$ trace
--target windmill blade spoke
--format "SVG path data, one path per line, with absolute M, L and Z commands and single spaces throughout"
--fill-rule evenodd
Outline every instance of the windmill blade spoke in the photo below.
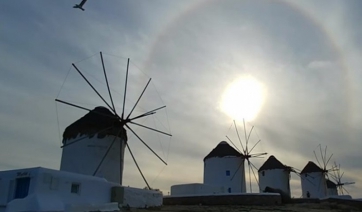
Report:
M 231 182 L 235 176 L 243 164 L 243 161 L 245 160 L 242 160 L 239 165 L 237 169 L 234 173 L 230 180 Z
M 123 119 L 124 118 L 125 102 L 126 98 L 127 90 L 128 76 L 129 64 L 130 59 L 128 57 L 127 64 L 126 76 L 125 85 L 124 94 L 123 105 L 121 118 Z
M 320 191 L 320 187 L 322 183 L 324 175 L 322 178 L 321 177 L 319 182 L 317 191 L 319 192 Z
M 325 166 L 325 160 L 323 156 L 322 149 L 321 145 L 319 145 L 320 149 L 320 152 L 323 164 L 323 169 Z
M 103 57 L 102 52 L 100 52 L 101 61 L 104 74 L 107 87 L 110 98 L 114 113 L 116 113 L 116 111 L 115 107 L 111 93 L 109 84 L 105 68 Z
M 355 184 L 355 182 L 345 182 L 344 185 L 350 185 Z
M 240 154 L 241 152 L 237 147 L 227 135 L 226 137 L 233 145 L 238 151 Z
M 151 188 L 145 177 L 138 164 L 132 152 L 130 147 L 129 146 L 127 142 L 126 146 L 136 166 L 142 177 L 148 188 L 149 189 L 151 190 Z
M 167 164 L 157 153 L 142 140 L 134 131 L 135 130 L 133 130 L 126 124 L 125 126 L 141 141 L 156 157 L 158 157 L 166 166 Z
M 325 166 L 327 166 L 326 158 L 327 156 L 327 145 L 325 148 L 324 158 L 325 162 Z
M 246 155 L 246 152 L 241 141 L 238 130 L 236 126 L 236 124 L 235 120 L 233 120 L 235 128 L 237 135 L 238 138 L 240 143 L 243 150 L 243 154 Z
M 131 121 L 136 119 L 144 117 L 150 115 L 155 114 L 157 110 L 159 110 L 164 108 L 167 106 L 163 106 L 158 108 L 157 108 L 147 112 L 138 116 L 134 117 L 130 119 Z
M 97 173 L 99 169 L 103 163 L 106 157 L 110 151 L 116 140 L 120 134 L 121 132 L 121 130 L 119 130 L 119 131 L 115 137 L 106 151 L 100 162 L 97 167 L 93 174 L 94 177 Z
M 338 179 L 335 175 L 332 174 L 330 175 L 332 179 L 333 177 L 333 181 L 334 179 L 337 183 L 338 181 Z
M 110 109 L 114 112 L 115 112 L 114 110 L 107 102 L 100 94 L 95 88 L 82 73 L 73 62 L 72 65 L 76 70 L 82 77 L 87 83 L 94 91 L 102 100 L 109 108 Z
M 152 112 L 148 113 L 142 114 L 131 119 L 128 120 L 131 121 L 141 118 L 151 115 L 155 114 L 157 112 Z
M 344 190 L 349 196 L 349 193 L 342 185 L 341 189 L 342 187 L 342 192 Z
M 254 171 L 254 167 L 257 171 L 258 169 L 257 170 L 255 166 L 250 160 L 250 164 L 252 165 L 251 169 L 253 173 L 255 179 L 260 190 L 260 185 L 258 180 Z
M 310 175 L 311 174 L 306 173 L 306 174 L 308 177 L 305 177 L 307 178 L 305 178 L 308 182 L 314 186 L 316 186 L 314 182 L 313 182 L 308 178 L 309 177 L 311 178 L 314 179 L 316 178 Z M 301 177 L 301 174 L 300 175 Z
M 248 153 L 249 155 L 248 146 L 248 142 L 246 132 L 245 120 L 243 118 L 244 131 L 246 143 L 246 147 L 245 147 L 247 155 Z
M 67 105 L 72 106 L 76 108 L 77 108 L 88 111 L 94 113 L 104 116 L 112 118 L 116 118 L 113 116 L 112 116 L 102 113 L 86 108 L 78 105 L 75 105 L 75 104 L 64 101 L 63 100 L 55 99 L 56 102 L 59 102 Z
M 329 162 L 333 155 L 334 154 L 331 154 L 326 163 L 326 167 L 327 166 Z
M 92 111 L 93 110 L 84 107 L 73 104 L 62 100 L 56 99 L 54 100 L 57 102 L 58 102 L 71 106 L 81 109 L 88 111 Z
M 250 137 L 250 136 L 254 128 L 254 127 L 253 125 L 248 135 L 247 140 L 248 142 Z M 251 153 L 251 150 L 250 151 Z
M 248 159 L 247 162 L 248 160 L 249 174 L 249 179 L 250 189 L 250 193 L 252 193 L 251 179 L 251 173 L 250 169 L 251 169 L 250 161 Z
M 322 167 L 319 161 L 315 151 L 313 149 L 313 152 L 317 161 L 319 166 Z
M 298 172 L 301 172 L 301 170 L 294 167 L 290 167 L 293 169 Z
M 126 119 L 129 119 L 130 116 L 134 110 L 138 103 L 142 97 L 148 86 L 151 80 L 151 78 L 150 78 L 146 85 L 141 94 L 137 100 L 135 104 L 129 114 Z
M 249 152 L 250 154 L 252 151 L 256 146 L 260 141 L 261 143 L 261 139 L 256 143 L 254 145 Z
M 343 172 L 340 177 L 341 180 L 344 174 L 344 172 Z
M 159 130 L 149 127 L 148 127 L 144 125 L 137 123 L 130 121 L 132 122 L 128 122 L 130 123 L 144 128 L 157 132 L 168 136 L 173 136 L 170 134 Z
M 82 140 L 89 137 L 89 135 L 85 135 L 87 136 L 84 136 L 80 138 L 76 139 L 76 140 L 70 143 L 65 144 L 62 146 L 60 147 L 63 148 L 67 147 Z M 96 134 L 104 132 L 112 128 L 113 126 L 106 128 L 94 133 L 95 136 Z
M 256 154 L 252 154 L 249 156 L 255 157 L 264 156 L 262 155 L 267 155 L 267 153 L 254 153 Z

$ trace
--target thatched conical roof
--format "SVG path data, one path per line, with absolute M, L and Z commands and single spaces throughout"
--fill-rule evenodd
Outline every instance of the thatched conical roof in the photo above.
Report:
M 77 138 L 77 136 L 84 136 L 86 135 L 90 137 L 97 135 L 98 138 L 102 138 L 108 135 L 118 136 L 116 135 L 119 134 L 118 137 L 123 138 L 124 141 L 127 141 L 127 136 L 126 131 L 123 127 L 118 119 L 111 111 L 104 107 L 97 107 L 70 125 L 66 128 L 63 134 L 63 144 L 67 140 Z
M 222 141 L 204 158 L 204 161 L 209 158 L 218 157 L 222 157 L 233 156 L 240 157 L 244 155 L 240 153 L 235 149 L 229 145 L 226 141 Z

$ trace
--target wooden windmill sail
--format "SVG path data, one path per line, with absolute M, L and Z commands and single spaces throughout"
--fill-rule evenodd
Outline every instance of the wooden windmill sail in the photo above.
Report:
M 334 169 L 331 175 L 331 176 L 334 180 L 336 184 L 336 186 L 338 190 L 338 194 L 340 195 L 349 194 L 349 192 L 343 187 L 346 185 L 351 185 L 356 183 L 354 182 L 342 182 L 342 178 L 344 174 L 344 172 L 341 173 L 341 167 L 339 163 L 338 166 L 336 162 L 334 162 Z
M 251 148 L 249 147 L 250 143 L 250 138 L 252 131 L 253 133 L 254 126 L 252 126 L 252 127 L 248 133 L 246 127 L 245 122 L 243 119 L 244 133 L 245 141 L 244 146 L 242 140 L 239 134 L 239 131 L 236 124 L 235 119 L 233 122 L 235 128 L 236 134 L 240 144 L 241 148 L 241 150 L 237 147 L 233 141 L 227 136 L 226 135 L 227 138 L 234 146 L 239 152 L 242 155 L 243 159 L 241 163 L 240 161 L 239 168 L 241 168 L 241 166 L 244 170 L 244 164 L 246 160 L 248 168 L 249 182 L 250 192 L 252 192 L 252 180 L 251 173 L 253 173 L 254 178 L 259 188 L 259 182 L 256 176 L 255 172 L 257 172 L 258 168 L 251 162 L 251 158 L 260 158 L 265 155 L 267 155 L 267 153 L 266 152 L 260 153 L 254 153 L 253 151 L 255 148 L 261 141 L 260 138 Z M 236 171 L 231 179 L 232 180 L 233 180 L 237 171 Z M 241 180 L 245 180 L 245 171 L 244 173 L 244 177 L 241 178 Z M 244 184 L 246 183 L 241 183 Z
M 127 61 L 127 66 L 125 80 L 125 85 L 123 93 L 122 109 L 120 112 L 115 105 L 119 101 L 114 101 L 108 79 L 102 52 L 100 52 L 100 60 L 109 97 L 110 102 L 106 101 L 105 99 L 96 88 L 85 76 L 79 68 L 73 63 L 72 66 L 76 71 L 103 102 L 106 106 L 101 106 L 91 109 L 72 103 L 58 99 L 56 101 L 89 112 L 85 116 L 75 122 L 66 128 L 63 135 L 63 152 L 61 166 L 61 170 L 96 176 L 103 177 L 110 181 L 122 184 L 123 173 L 124 153 L 126 147 L 128 150 L 138 170 L 146 184 L 150 188 L 149 184 L 140 168 L 134 155 L 130 147 L 127 137 L 127 131 L 132 134 L 165 165 L 167 164 L 145 141 L 131 126 L 136 126 L 171 137 L 171 134 L 159 130 L 139 123 L 140 120 L 153 115 L 158 111 L 166 107 L 165 105 L 148 111 L 142 114 L 134 116 L 133 113 L 148 87 L 151 81 L 150 78 L 127 115 L 125 111 L 128 83 L 130 58 Z
M 327 188 L 327 181 L 326 181 L 329 177 L 330 172 L 334 170 L 334 168 L 328 169 L 327 167 L 329 162 L 333 155 L 333 154 L 327 156 L 327 145 L 323 150 L 321 145 L 318 145 L 320 154 L 320 157 L 317 157 L 317 154 L 315 150 L 313 152 L 318 165 L 311 161 L 305 166 L 301 172 L 302 195 L 305 198 L 322 198 L 328 195 Z

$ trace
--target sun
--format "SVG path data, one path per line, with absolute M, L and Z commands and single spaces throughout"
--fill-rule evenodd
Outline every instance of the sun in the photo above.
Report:
M 265 96 L 265 89 L 262 83 L 261 83 L 254 78 L 250 76 L 244 76 L 246 77 L 241 77 L 232 82 L 225 90 L 222 96 L 221 106 L 221 110 L 232 118 L 238 120 L 246 119 L 246 121 L 250 121 L 254 119 L 257 115 L 261 108 L 263 104 Z

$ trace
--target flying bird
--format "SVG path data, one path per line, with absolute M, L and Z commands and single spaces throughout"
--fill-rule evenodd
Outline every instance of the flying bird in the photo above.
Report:
M 76 4 L 76 5 L 72 7 L 74 8 L 78 8 L 82 10 L 83 12 L 84 10 L 83 5 L 85 4 L 87 0 L 82 0 L 80 4 Z

